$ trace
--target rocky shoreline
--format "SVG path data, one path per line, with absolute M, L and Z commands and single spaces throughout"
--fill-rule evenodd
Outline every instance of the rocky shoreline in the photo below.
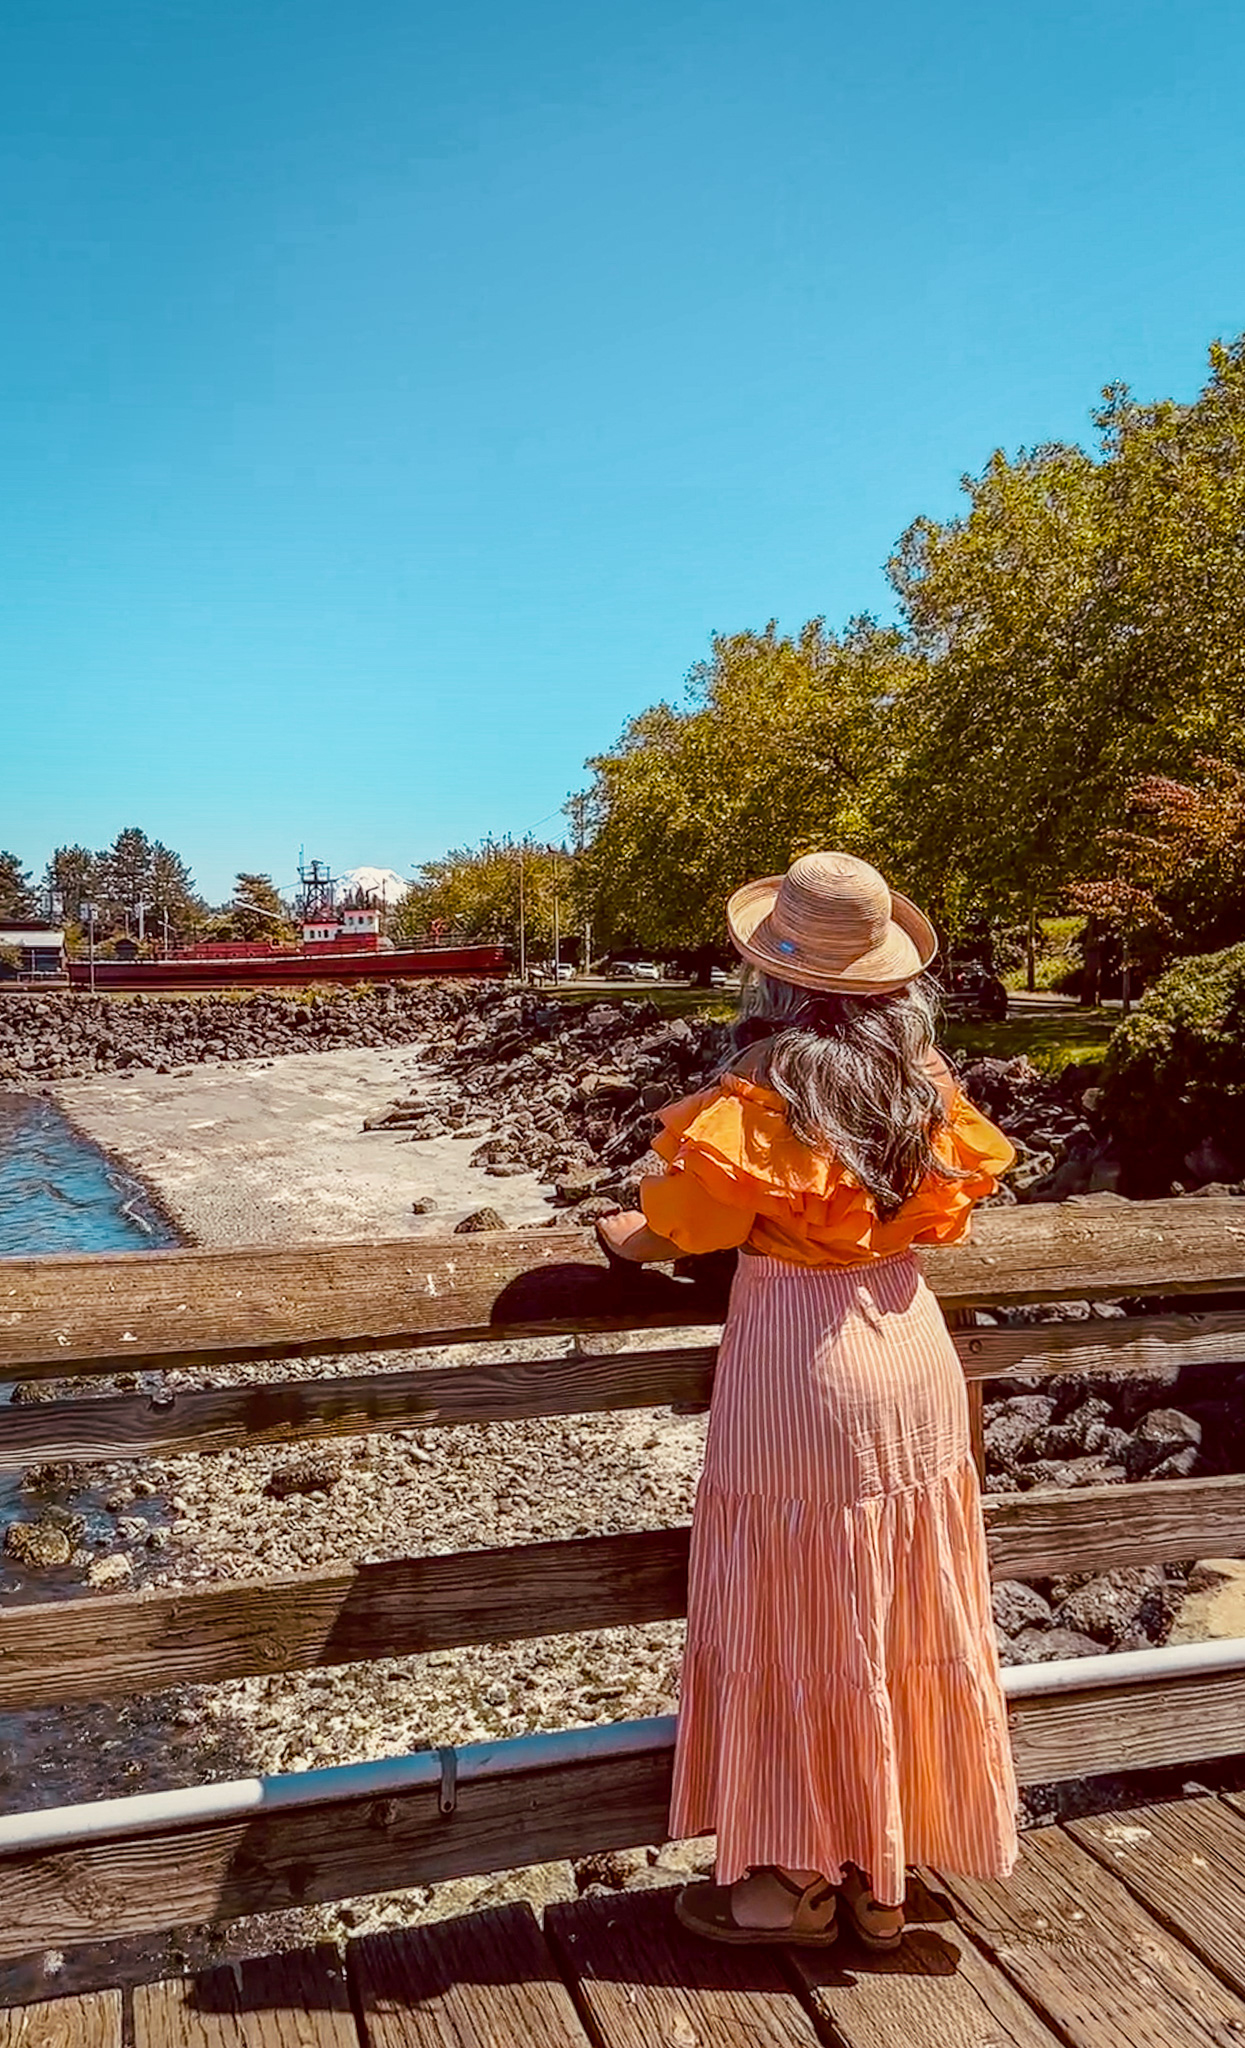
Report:
M 50 1546 L 63 1589 L 181 1586 L 354 1561 L 678 1524 L 690 1518 L 704 1419 L 661 1411 L 391 1433 L 321 1450 L 260 1450 L 27 1473 L 24 1522 Z M 9 1757 L 1 1794 L 9 1810 L 211 1778 L 312 1768 L 427 1746 L 675 1711 L 682 1626 L 671 1623 L 186 1688 L 109 1708 L 49 1710 L 2 1731 Z M 346 996 L 326 1006 L 323 1035 L 359 1027 L 404 1050 L 401 1080 L 360 1116 L 400 1162 L 452 1150 L 491 1196 L 525 1187 L 552 1224 L 580 1223 L 634 1195 L 656 1107 L 701 1082 L 721 1057 L 722 1029 L 664 1017 L 644 1001 L 574 1010 L 501 991 L 419 989 L 394 998 Z M 1245 1374 L 1204 1370 L 1158 1377 L 1007 1380 L 986 1389 L 990 1489 L 1112 1483 L 1242 1468 L 1245 1451 Z M 423 1888 L 140 1943 L 107 1955 L 107 1971 L 146 1975 L 278 1945 L 401 1924 L 515 1896 L 544 1900 L 599 1885 L 672 1883 L 710 1861 L 704 1841 Z M 1191 1580 L 1189 1564 L 996 1586 L 995 1609 L 1004 1661 L 1029 1662 L 1165 1641 L 1190 1591 L 1205 1594 L 1206 1572 Z M 978 1078 L 978 1097 L 1028 1148 L 1019 1169 L 1048 1154 L 1016 1200 L 1084 1151 L 1093 1111 L 1070 1081 L 1053 1090 L 1030 1070 L 1011 1074 L 1011 1103 L 997 1074 Z M 114 1025 L 109 1046 L 47 1059 L 102 1084 L 133 1069 L 171 1040 L 157 1004 L 143 1005 L 131 1038 Z M 178 1374 L 182 1385 L 435 1365 L 438 1357 L 426 1352 Z M 27 1997 L 92 1981 L 103 1952 L 85 1950 L 0 1972 L 0 1990 Z M 1115 1787 L 1067 1785 L 1026 1795 L 1031 1823 L 1131 1792 L 1129 1779 Z M 281 1061 L 255 1014 L 239 1024 L 229 1061 Z M 1119 1314 L 1136 1305 L 1075 1304 L 1013 1312 L 1008 1321 Z M 7 1598 L 29 1597 L 33 1583 L 6 1532 Z M 299 1006 L 273 997 L 272 1032 L 322 1034 L 290 1013 Z M 223 1063 L 200 1015 L 190 1075 Z M 451 1211 L 413 1219 L 408 1228 L 445 1230 Z M 478 1356 L 516 1357 L 531 1345 L 477 1347 Z M 339 1072 L 346 1047 L 307 1070 Z M 190 1087 L 170 1062 L 165 1086 Z

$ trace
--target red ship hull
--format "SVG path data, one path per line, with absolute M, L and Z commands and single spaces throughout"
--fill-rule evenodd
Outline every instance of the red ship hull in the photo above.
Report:
M 135 992 L 300 987 L 329 983 L 439 978 L 502 978 L 507 972 L 507 955 L 503 946 L 472 946 L 342 952 L 326 947 L 318 954 L 277 951 L 224 958 L 170 958 L 142 961 L 97 960 L 93 969 L 96 990 Z M 91 988 L 90 961 L 75 957 L 67 968 L 72 988 Z

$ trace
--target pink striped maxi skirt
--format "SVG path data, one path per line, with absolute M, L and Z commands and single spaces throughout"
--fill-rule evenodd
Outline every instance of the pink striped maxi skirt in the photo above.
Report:
M 717 1831 L 717 1880 L 727 1884 L 760 1863 L 815 1870 L 836 1883 L 847 1861 L 866 1872 L 883 1902 L 903 1898 L 905 1866 L 922 1862 L 983 1878 L 1007 1875 L 1016 1857 L 1016 1795 L 993 1627 L 977 1474 L 971 1460 L 964 1376 L 940 1310 L 909 1253 L 860 1267 L 810 1269 L 758 1254 L 741 1256 L 716 1373 L 705 1460 L 693 1519 L 687 1644 L 682 1680 L 671 1824 L 672 1838 Z

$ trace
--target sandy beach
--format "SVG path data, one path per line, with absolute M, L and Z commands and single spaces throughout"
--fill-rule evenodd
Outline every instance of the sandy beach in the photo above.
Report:
M 418 1092 L 435 1099 L 440 1084 L 434 1071 L 419 1066 L 409 1048 L 362 1048 L 220 1064 L 202 1064 L 167 1075 L 145 1070 L 59 1083 L 51 1093 L 79 1128 L 146 1182 L 189 1241 L 215 1246 L 420 1234 L 441 1237 L 474 1208 L 491 1205 L 509 1225 L 529 1224 L 550 1214 L 535 1174 L 493 1179 L 468 1165 L 474 1143 L 454 1136 L 413 1142 L 400 1131 L 363 1131 L 363 1120 L 399 1097 Z M 411 1210 L 417 1198 L 436 1205 L 422 1217 Z

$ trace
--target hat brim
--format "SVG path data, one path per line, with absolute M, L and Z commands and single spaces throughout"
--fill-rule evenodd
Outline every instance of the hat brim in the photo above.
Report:
M 889 993 L 902 987 L 930 967 L 938 951 L 938 939 L 928 918 L 908 898 L 892 892 L 892 916 L 882 942 L 838 972 L 820 969 L 813 959 L 792 957 L 789 942 L 780 941 L 768 923 L 784 876 L 770 876 L 746 884 L 732 894 L 727 905 L 727 924 L 732 943 L 743 959 L 766 974 L 798 986 L 845 994 Z

